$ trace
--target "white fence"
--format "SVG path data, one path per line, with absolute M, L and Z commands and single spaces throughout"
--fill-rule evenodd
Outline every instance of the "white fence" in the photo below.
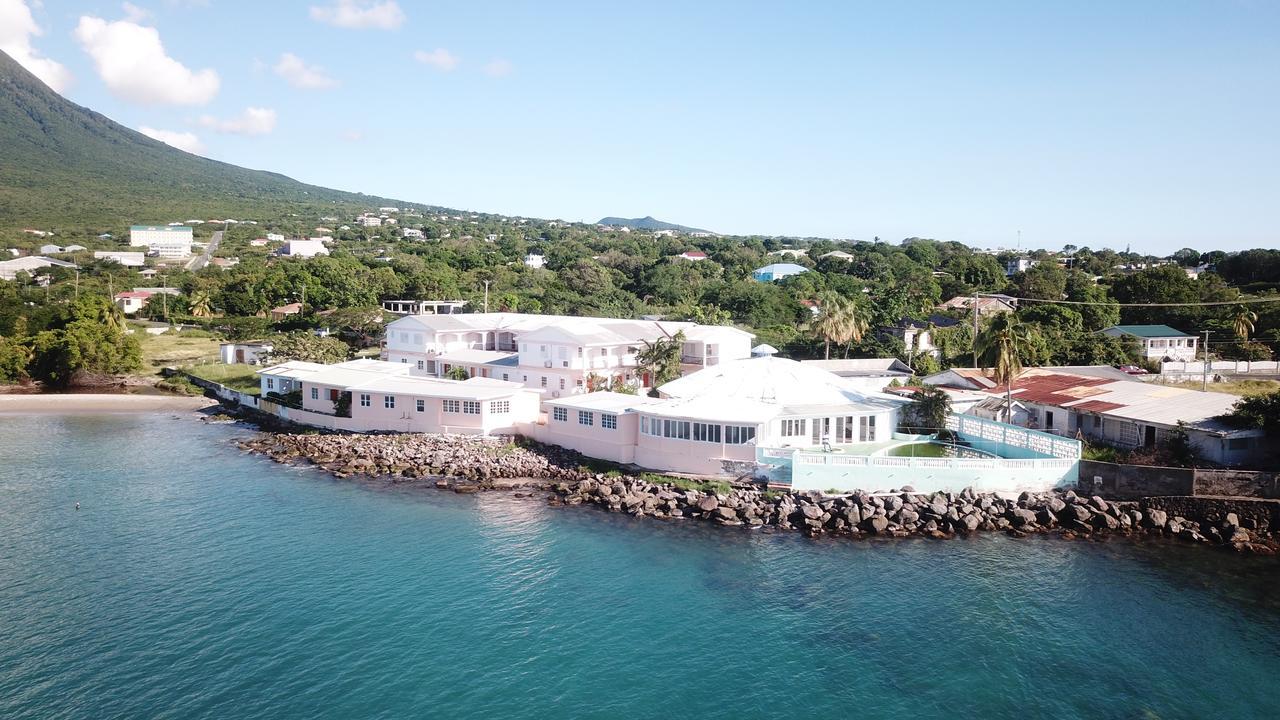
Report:
M 1209 374 L 1241 374 L 1280 375 L 1280 362 L 1274 361 L 1225 361 L 1219 360 L 1209 362 Z M 1171 361 L 1161 363 L 1161 375 L 1189 375 L 1202 376 L 1205 372 L 1203 361 Z
M 1005 447 L 1001 448 L 978 448 L 999 455 L 1009 455 L 1008 448 L 1021 449 L 1057 458 L 1080 459 L 1082 452 L 1081 443 L 1077 440 L 1061 437 L 1041 431 L 1033 430 L 969 415 L 960 415 L 952 414 L 947 421 L 947 428 L 956 432 L 968 440 L 976 439 Z
M 889 456 L 861 456 L 805 451 L 798 451 L 791 457 L 795 468 L 819 466 L 873 468 L 907 468 L 973 470 L 1020 470 L 1069 469 L 1079 461 L 1075 458 L 1009 459 L 999 458 L 972 458 Z

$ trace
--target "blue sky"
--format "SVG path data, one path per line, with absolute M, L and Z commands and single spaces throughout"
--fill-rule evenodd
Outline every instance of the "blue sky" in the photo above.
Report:
M 465 209 L 574 220 L 646 214 L 719 231 L 893 240 L 921 236 L 1000 246 L 1057 247 L 1067 243 L 1166 253 L 1181 247 L 1237 249 L 1280 246 L 1280 3 L 1263 0 L 939 2 L 419 2 L 415 0 L 139 0 L 133 3 L 62 0 L 0 0 L 0 47 L 19 45 L 28 60 L 60 64 L 65 96 L 132 127 L 193 135 L 207 157 L 287 174 L 307 182 Z M 18 32 L 10 14 L 26 11 L 39 32 Z

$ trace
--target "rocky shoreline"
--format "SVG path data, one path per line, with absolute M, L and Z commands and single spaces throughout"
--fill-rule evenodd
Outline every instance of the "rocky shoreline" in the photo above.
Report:
M 803 533 L 808 536 L 948 538 L 982 532 L 1001 532 L 1020 537 L 1035 533 L 1056 533 L 1067 538 L 1152 535 L 1220 546 L 1242 552 L 1272 555 L 1280 547 L 1279 538 L 1268 518 L 1210 505 L 1203 511 L 1175 514 L 1160 508 L 1159 498 L 1120 502 L 1068 493 L 1023 494 L 1015 499 L 974 492 L 920 494 L 907 487 L 893 493 L 828 495 L 820 492 L 767 491 L 749 483 L 709 483 L 658 476 L 592 472 L 578 453 L 553 446 L 520 445 L 464 436 L 310 434 L 266 433 L 240 442 L 241 448 L 286 463 L 309 462 L 338 477 L 385 478 L 392 482 L 420 482 L 463 493 L 497 490 L 525 490 L 529 496 L 545 496 L 549 505 L 594 505 L 608 511 L 662 519 L 696 519 L 732 527 L 765 528 Z

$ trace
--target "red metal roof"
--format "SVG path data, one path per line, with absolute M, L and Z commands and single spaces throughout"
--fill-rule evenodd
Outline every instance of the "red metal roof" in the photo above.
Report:
M 137 298 L 145 299 L 151 297 L 152 293 L 144 291 L 127 291 L 118 293 L 115 297 L 116 299 Z
M 1110 379 L 1063 374 L 1034 372 L 1022 376 L 1013 383 L 1013 397 L 1018 400 L 1042 404 L 1061 405 L 1106 392 L 1092 388 L 1114 382 Z M 990 394 L 1003 394 L 1004 388 L 1000 386 L 985 389 Z
M 1071 407 L 1076 410 L 1094 412 L 1104 412 L 1124 407 L 1122 404 L 1096 400 L 1091 400 Z

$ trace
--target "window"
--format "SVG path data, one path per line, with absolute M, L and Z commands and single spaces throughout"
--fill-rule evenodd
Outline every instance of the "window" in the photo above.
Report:
M 1228 450 L 1233 451 L 1247 450 L 1250 446 L 1250 438 L 1245 437 L 1243 438 L 1229 438 L 1227 442 Z
M 425 400 L 421 399 L 417 399 L 415 402 L 416 408 L 415 406 L 416 412 L 420 413 L 425 412 Z
M 583 355 L 583 348 L 578 346 L 577 351 L 577 357 L 582 359 Z
M 503 373 L 502 376 L 502 380 L 504 381 L 508 381 L 509 377 L 508 373 Z
M 690 427 L 691 423 L 687 421 L 671 420 L 662 420 L 662 436 L 675 439 L 688 440 L 690 437 Z
M 604 429 L 608 429 L 612 430 L 617 428 L 617 416 L 612 414 L 601 414 L 601 427 Z
M 874 442 L 876 438 L 875 416 L 863 416 L 859 418 L 859 442 Z
M 545 376 L 541 376 L 540 381 L 541 387 L 546 388 L 548 385 L 548 378 Z
M 363 392 L 360 396 L 360 407 L 371 407 L 371 396 L 368 394 L 363 394 Z
M 274 380 L 271 378 L 267 378 L 266 384 L 268 389 L 273 389 L 274 387 Z
M 503 400 L 505 401 L 494 401 L 490 403 L 490 414 L 508 414 L 510 411 L 510 401 Z
M 1094 415 L 1092 418 L 1092 425 L 1095 430 L 1101 429 L 1102 425 L 1102 420 L 1101 416 Z
M 391 395 L 384 395 L 384 408 L 389 409 L 395 409 L 395 396 Z
M 754 440 L 756 433 L 756 428 L 749 426 L 736 426 L 730 425 L 725 427 L 726 444 L 747 444 Z
M 696 441 L 717 443 L 721 442 L 721 425 L 717 424 L 697 423 L 693 423 L 693 439 Z
M 559 380 L 559 389 L 564 390 L 566 385 L 565 380 L 562 376 Z
M 594 426 L 594 413 L 589 411 L 584 411 L 580 410 L 578 413 L 578 424 L 585 426 Z
M 416 362 L 416 369 L 421 370 L 425 369 L 424 368 L 424 363 L 421 359 Z
M 782 436 L 787 437 L 804 436 L 806 433 L 806 419 L 783 419 L 781 432 Z
M 407 364 L 409 359 L 401 357 L 400 362 L 403 364 Z
M 460 401 L 456 400 L 449 400 L 447 399 L 442 401 L 444 413 L 460 413 Z
M 319 400 L 319 389 L 315 387 L 311 387 L 311 400 Z
M 641 433 L 646 435 L 650 434 L 650 418 L 647 416 L 641 416 L 640 421 L 641 429 Z
M 463 401 L 463 413 L 466 414 L 479 415 L 481 411 L 481 404 L 477 401 Z
M 558 355 L 559 359 L 564 360 L 568 358 L 567 348 L 561 345 L 558 349 Z
M 430 374 L 436 374 L 436 362 L 433 360 L 427 360 L 427 372 Z
M 1124 445 L 1133 446 L 1138 445 L 1138 433 L 1137 424 L 1130 422 L 1124 422 L 1120 424 L 1119 437 L 1119 442 Z
M 568 414 L 567 409 L 563 407 L 555 407 L 553 410 L 552 416 L 555 421 L 567 422 Z

